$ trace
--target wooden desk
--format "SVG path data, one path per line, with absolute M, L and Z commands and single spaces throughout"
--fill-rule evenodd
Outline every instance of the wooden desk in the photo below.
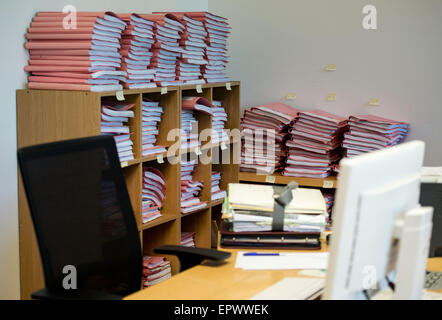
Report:
M 244 300 L 248 299 L 282 279 L 286 277 L 294 277 L 299 276 L 299 270 L 244 270 L 234 268 L 237 251 L 247 251 L 243 249 L 221 249 L 232 253 L 232 255 L 224 264 L 218 265 L 206 263 L 187 270 L 161 283 L 128 296 L 124 299 L 135 300 Z M 438 271 L 442 271 L 442 258 L 429 259 L 428 270 Z M 322 252 L 327 251 L 328 247 L 323 244 Z M 269 252 L 268 250 L 250 250 L 248 251 Z M 318 251 L 307 251 L 303 250 L 298 252 L 320 252 Z

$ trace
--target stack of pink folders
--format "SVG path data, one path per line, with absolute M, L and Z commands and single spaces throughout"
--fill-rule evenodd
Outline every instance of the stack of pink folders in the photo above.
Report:
M 134 112 L 130 109 L 134 107 L 134 104 L 119 104 L 112 101 L 108 101 L 104 100 L 102 104 L 101 123 L 101 135 L 110 135 L 114 136 L 118 154 L 120 161 L 128 161 L 134 159 L 133 148 L 133 143 L 130 137 L 130 128 L 128 124 L 129 118 L 134 118 Z
M 162 208 L 165 197 L 166 185 L 165 178 L 161 171 L 157 169 L 149 167 L 145 167 L 147 168 L 143 168 L 143 177 L 142 200 L 142 215 L 143 223 L 146 223 L 162 216 L 160 210 Z
M 165 146 L 160 146 L 156 145 L 157 140 L 157 136 L 159 133 L 159 123 L 161 122 L 161 118 L 163 111 L 163 107 L 159 106 L 159 102 L 157 102 L 144 98 L 142 102 L 142 156 L 149 156 L 163 153 L 167 151 Z
M 212 143 L 224 142 L 228 142 L 229 138 L 227 134 L 224 129 L 226 123 L 228 119 L 224 108 L 222 105 L 222 101 L 214 100 L 212 102 L 213 107 L 212 110 L 213 114 L 212 121 Z
M 207 99 L 199 97 L 192 97 L 184 96 L 182 99 L 181 129 L 181 149 L 186 150 L 197 147 L 201 147 L 201 141 L 199 141 L 198 128 L 198 122 L 195 116 L 195 112 L 199 112 L 204 114 L 213 115 L 213 106 Z
M 204 56 L 201 62 L 205 61 L 207 62 L 201 65 L 201 70 L 202 76 L 206 82 L 210 83 L 219 82 L 226 82 L 230 80 L 225 73 L 226 66 L 228 62 L 227 49 L 227 40 L 231 30 L 226 18 L 222 17 L 206 12 L 173 12 L 173 14 L 186 20 L 194 30 L 191 39 L 197 38 L 201 39 L 204 34 L 200 24 L 198 26 L 194 21 L 202 22 L 206 33 L 204 41 L 206 45 L 204 49 Z M 191 35 L 185 35 L 185 40 L 181 40 L 181 43 L 187 46 L 195 47 L 194 43 L 191 43 L 188 38 Z M 195 36 L 197 33 L 199 37 Z
M 120 40 L 121 44 L 120 52 L 122 56 L 122 64 L 121 69 L 127 73 L 126 79 L 124 82 L 124 88 L 131 89 L 152 88 L 156 87 L 156 83 L 153 81 L 156 69 L 147 69 L 151 62 L 151 59 L 153 55 L 151 49 L 155 41 L 154 38 L 154 28 L 155 22 L 144 18 L 136 14 L 121 14 L 119 15 L 127 24 L 127 26 L 123 33 L 122 39 Z
M 380 149 L 398 144 L 399 143 L 404 140 L 408 133 L 409 127 L 408 123 L 393 120 L 371 115 L 363 115 L 361 116 L 350 116 L 348 123 L 349 124 L 350 131 L 346 133 L 345 132 L 343 146 L 346 150 L 346 156 L 349 157 Z
M 195 160 L 187 161 L 181 160 L 181 213 L 185 214 L 207 207 L 207 202 L 202 202 L 198 197 L 203 187 L 203 181 L 197 181 L 193 180 L 192 174 L 195 168 Z
M 213 201 L 225 198 L 227 194 L 225 190 L 221 190 L 219 185 L 220 183 L 221 177 L 221 173 L 219 172 L 212 172 L 211 181 L 211 200 Z
M 288 129 L 291 121 L 295 119 L 299 110 L 283 103 L 277 102 L 250 108 L 245 110 L 241 123 L 242 133 L 241 131 L 242 144 L 240 171 L 255 172 L 265 174 L 271 174 L 275 171 L 281 169 L 284 163 L 286 152 L 284 142 L 288 133 Z
M 153 56 L 149 68 L 154 68 L 156 69 L 154 81 L 160 86 L 164 87 L 167 86 L 181 85 L 185 82 L 176 80 L 176 69 L 178 60 L 183 50 L 180 46 L 179 41 L 181 37 L 180 33 L 184 31 L 185 27 L 176 16 L 169 14 L 151 14 L 140 16 L 155 22 L 154 31 L 154 36 L 155 42 L 152 48 Z
M 171 270 L 170 261 L 167 261 L 164 257 L 156 256 L 143 256 L 143 287 L 146 288 L 164 281 L 171 278 Z
M 195 235 L 195 232 L 181 232 L 181 236 L 180 243 L 181 246 L 190 247 L 195 247 L 195 243 L 194 239 Z
M 29 50 L 30 56 L 29 65 L 23 69 L 31 74 L 28 78 L 28 88 L 35 89 L 67 90 L 104 91 L 122 90 L 122 85 L 118 82 L 125 79 L 126 73 L 121 70 L 120 40 L 122 32 L 126 28 L 126 23 L 112 12 L 76 12 L 76 26 L 71 25 L 69 17 L 65 20 L 67 14 L 60 12 L 39 12 L 32 20 L 26 38 L 25 48 Z
M 207 32 L 204 26 L 204 23 L 181 13 L 182 14 L 174 14 L 186 28 L 180 33 L 181 37 L 179 41 L 180 45 L 183 50 L 177 63 L 176 72 L 177 80 L 182 81 L 187 85 L 198 84 L 203 84 L 207 82 L 202 78 L 201 67 L 207 64 L 209 62 L 204 58 L 206 45 L 205 40 L 207 36 Z
M 343 117 L 338 116 L 319 110 L 299 112 L 298 118 L 294 122 L 290 131 L 290 139 L 286 141 L 286 145 L 289 149 L 289 153 L 286 161 L 286 165 L 283 174 L 287 176 L 315 178 L 324 178 L 330 175 L 332 170 L 332 165 L 338 163 L 342 156 L 342 151 L 341 144 L 344 131 L 347 130 L 347 119 Z

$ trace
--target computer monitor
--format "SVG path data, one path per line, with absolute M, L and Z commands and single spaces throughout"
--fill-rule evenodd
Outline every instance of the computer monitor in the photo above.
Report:
M 323 299 L 368 299 L 367 290 L 373 289 L 393 271 L 397 270 L 396 283 L 396 290 L 403 293 L 402 298 L 419 298 L 423 288 L 429 239 L 431 232 L 431 208 L 419 208 L 420 172 L 424 154 L 424 143 L 420 141 L 413 141 L 393 147 L 342 160 L 340 164 L 340 171 L 333 218 L 333 232 L 330 245 L 330 257 Z M 403 280 L 405 273 L 414 280 Z M 408 270 L 398 264 L 408 264 Z M 426 254 L 421 253 L 426 250 Z
M 432 232 L 430 248 L 429 257 L 442 257 L 442 182 L 436 183 L 423 182 L 421 185 L 420 203 L 424 206 L 430 206 L 434 208 L 433 217 L 433 228 Z

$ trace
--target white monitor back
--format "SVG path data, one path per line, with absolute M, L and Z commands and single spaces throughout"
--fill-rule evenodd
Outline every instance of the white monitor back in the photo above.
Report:
M 358 299 L 363 298 L 362 291 L 368 289 L 375 282 L 382 280 L 385 276 L 394 266 L 388 265 L 392 260 L 392 244 L 395 220 L 407 211 L 418 206 L 420 183 L 420 171 L 423 161 L 425 143 L 419 141 L 414 141 L 355 157 L 341 160 L 336 201 L 333 213 L 333 231 L 330 247 L 330 256 L 324 299 Z

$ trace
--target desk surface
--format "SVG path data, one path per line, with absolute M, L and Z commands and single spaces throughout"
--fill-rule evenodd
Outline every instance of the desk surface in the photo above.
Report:
M 244 270 L 235 268 L 236 255 L 238 251 L 248 251 L 243 249 L 220 249 L 231 252 L 232 256 L 220 265 L 214 265 L 207 262 L 178 274 L 167 280 L 161 283 L 128 296 L 124 299 L 143 300 L 246 300 L 282 279 L 286 277 L 292 277 L 299 276 L 299 270 Z M 442 271 L 442 258 L 429 259 L 428 270 Z M 311 251 L 302 250 L 296 252 L 321 252 L 317 250 Z M 323 245 L 322 252 L 328 251 L 328 247 Z M 254 250 L 252 251 L 272 252 L 268 250 Z

